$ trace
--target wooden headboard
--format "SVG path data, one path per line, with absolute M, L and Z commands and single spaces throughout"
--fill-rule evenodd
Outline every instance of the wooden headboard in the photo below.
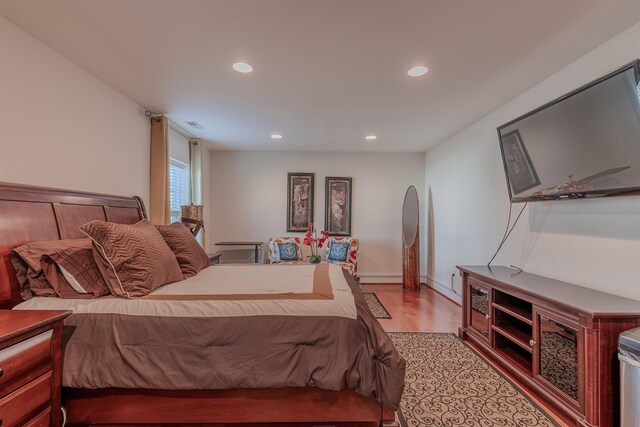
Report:
M 12 249 L 30 241 L 68 239 L 85 237 L 79 230 L 80 225 L 93 220 L 101 220 L 120 223 L 136 223 L 147 216 L 142 198 L 117 196 L 31 186 L 0 182 L 0 308 L 11 308 L 22 301 L 19 292 L 19 288 L 9 256 Z

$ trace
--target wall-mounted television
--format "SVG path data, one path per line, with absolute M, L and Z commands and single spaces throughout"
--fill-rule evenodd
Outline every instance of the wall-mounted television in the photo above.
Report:
M 498 135 L 511 202 L 520 202 L 598 197 L 627 194 L 640 194 L 640 60 L 636 60 L 615 71 L 542 106 L 499 127 Z

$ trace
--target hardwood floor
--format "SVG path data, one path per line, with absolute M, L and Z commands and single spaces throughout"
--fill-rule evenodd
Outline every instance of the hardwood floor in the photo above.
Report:
M 392 319 L 378 319 L 387 332 L 449 332 L 456 333 L 461 322 L 461 307 L 429 287 L 422 285 L 419 290 L 403 289 L 402 284 L 362 284 L 361 287 L 364 292 L 375 292 L 381 302 L 391 314 Z
M 449 332 L 456 333 L 461 323 L 461 306 L 425 285 L 421 285 L 420 290 L 404 290 L 401 284 L 362 284 L 361 286 L 363 292 L 374 292 L 393 318 L 389 319 L 378 319 L 380 323 L 387 332 Z M 558 417 L 552 409 L 534 397 L 528 394 L 528 396 L 553 417 L 560 426 L 568 426 L 565 421 Z M 526 392 L 526 388 L 506 372 L 489 360 L 488 362 Z

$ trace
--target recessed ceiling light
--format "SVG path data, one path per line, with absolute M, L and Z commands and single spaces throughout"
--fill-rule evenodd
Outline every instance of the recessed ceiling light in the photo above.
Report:
M 253 67 L 250 64 L 242 62 L 238 62 L 233 64 L 233 69 L 241 73 L 249 73 L 253 71 Z
M 373 140 L 377 139 L 377 136 L 373 135 L 369 135 L 364 138 L 367 140 Z
M 282 139 L 282 135 L 280 134 L 272 134 L 269 136 L 273 139 Z
M 428 68 L 425 66 L 416 66 L 408 70 L 408 75 L 412 77 L 417 77 L 422 76 L 428 72 Z

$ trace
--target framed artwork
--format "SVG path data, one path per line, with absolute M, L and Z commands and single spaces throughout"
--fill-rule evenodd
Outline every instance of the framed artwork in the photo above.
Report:
M 314 173 L 288 173 L 287 221 L 287 232 L 305 232 L 309 227 L 309 223 L 313 222 L 314 210 Z
M 329 235 L 336 236 L 351 236 L 351 215 L 352 193 L 352 177 L 326 177 L 325 190 L 325 229 Z
M 530 158 L 520 133 L 518 129 L 514 130 L 501 136 L 501 148 L 503 152 L 503 156 L 512 190 L 514 195 L 521 193 L 526 190 L 537 186 L 541 184 L 533 164 Z

